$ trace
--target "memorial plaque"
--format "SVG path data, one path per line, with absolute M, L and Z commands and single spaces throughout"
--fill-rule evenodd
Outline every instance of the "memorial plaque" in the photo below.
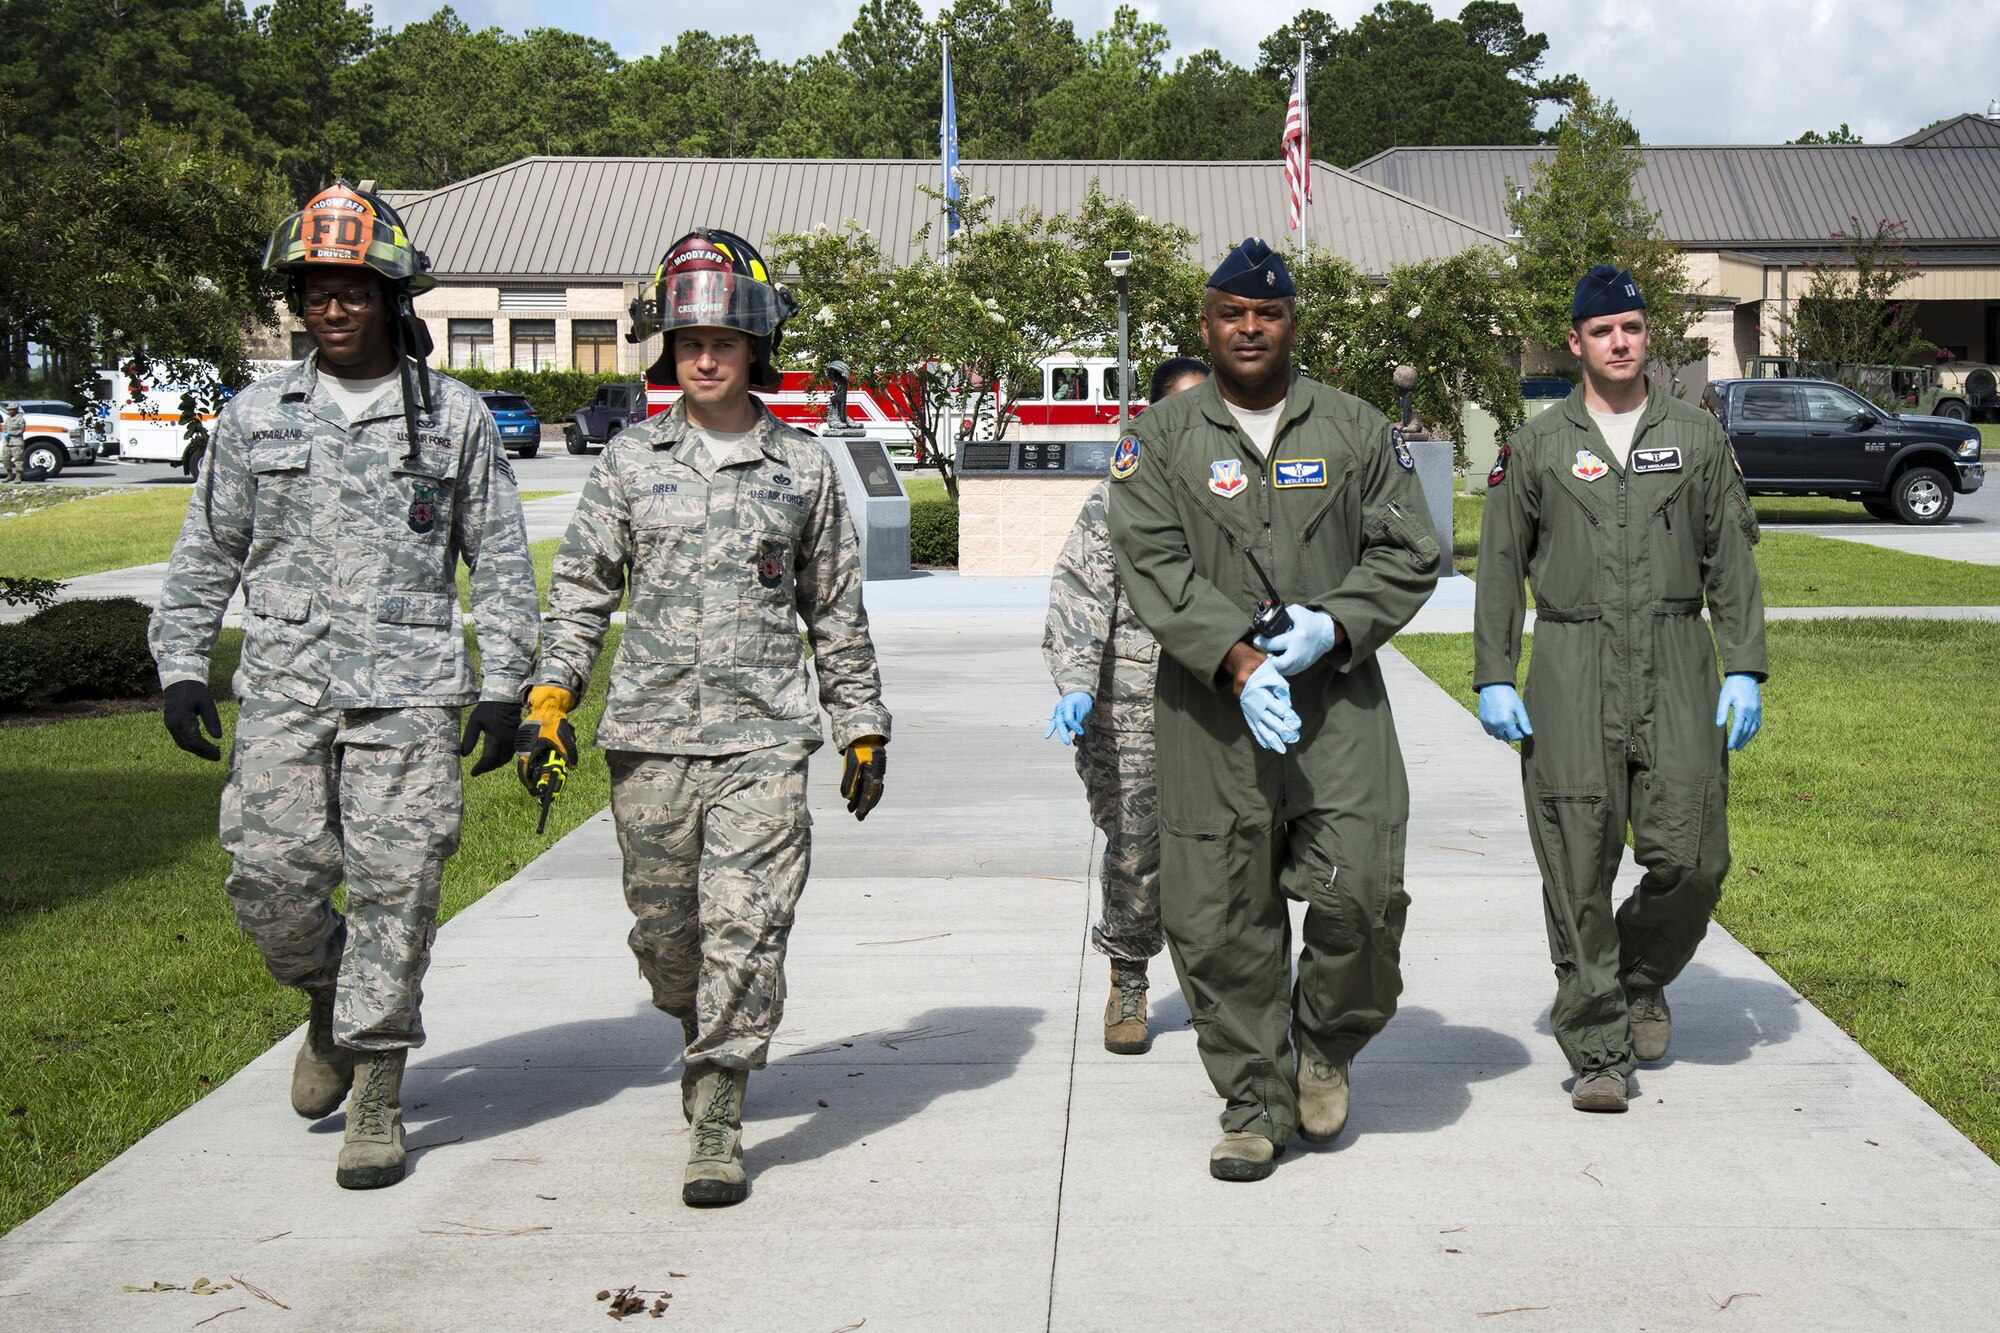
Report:
M 1019 468 L 1024 471 L 1045 470 L 1061 471 L 1065 468 L 1066 444 L 1062 442 L 1029 442 L 1020 444 Z
M 877 440 L 849 440 L 844 442 L 868 497 L 886 499 L 902 497 L 904 493 L 895 474 L 884 444 Z
M 960 471 L 1006 471 L 1012 467 L 1012 446 L 1006 443 L 983 442 L 962 444 L 958 467 Z

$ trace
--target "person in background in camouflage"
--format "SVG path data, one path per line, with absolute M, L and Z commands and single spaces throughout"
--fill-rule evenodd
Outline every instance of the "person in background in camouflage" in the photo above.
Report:
M 1108 479 L 1090 492 L 1056 564 L 1043 643 L 1043 655 L 1060 694 L 1046 736 L 1076 744 L 1076 766 L 1085 786 L 1092 821 L 1106 838 L 1100 873 L 1102 900 L 1100 924 L 1091 931 L 1091 943 L 1111 959 L 1111 989 L 1104 1015 L 1104 1048 L 1116 1054 L 1144 1054 L 1151 1044 L 1147 1020 L 1148 961 L 1164 947 L 1160 918 L 1158 811 L 1153 738 L 1153 699 L 1159 649 L 1120 591 L 1106 519 Z M 1209 367 L 1193 357 L 1174 357 L 1158 365 L 1150 381 L 1149 404 L 1206 380 Z
M 25 479 L 25 417 L 18 402 L 10 401 L 4 405 L 4 416 L 0 418 L 0 464 L 4 469 L 4 481 L 17 484 Z
M 553 566 L 550 602 L 519 763 L 530 792 L 550 755 L 577 762 L 566 719 L 588 683 L 611 616 L 629 592 L 627 619 L 595 740 L 607 753 L 627 901 L 636 919 L 628 940 L 657 1007 L 680 1020 L 685 1039 L 682 1109 L 692 1129 L 682 1198 L 690 1205 L 733 1205 L 748 1194 L 739 1134 L 747 1073 L 763 1067 L 783 1010 L 785 949 L 810 862 L 807 757 L 822 744 L 797 622 L 810 634 L 819 697 L 845 761 L 841 792 L 858 820 L 881 798 L 889 725 L 863 603 L 859 547 L 832 462 L 817 441 L 784 425 L 749 392 L 779 387 L 775 358 L 783 322 L 797 307 L 746 241 L 706 228 L 673 243 L 655 277 L 664 352 L 647 377 L 682 388 L 673 412 L 626 429 L 609 444 L 592 472 Z
M 273 236 L 265 264 L 281 270 L 316 351 L 300 363 L 245 388 L 220 413 L 149 629 L 171 736 L 183 750 L 214 761 L 222 727 L 208 685 L 211 651 L 227 605 L 240 583 L 246 599 L 243 652 L 232 689 L 242 701 L 221 808 L 221 837 L 234 862 L 225 886 L 239 923 L 280 983 L 307 991 L 311 1016 L 290 1087 L 294 1110 L 316 1120 L 349 1101 L 335 1181 L 346 1189 L 393 1185 L 405 1170 L 399 1094 L 408 1051 L 425 1040 L 419 1011 L 445 862 L 458 845 L 462 807 L 461 754 L 486 741 L 475 775 L 503 765 L 511 753 L 539 622 L 536 595 L 517 488 L 490 415 L 473 391 L 422 366 L 427 345 L 410 326 L 409 292 L 435 285 L 395 214 L 378 199 L 339 183 L 318 195 Z M 459 559 L 468 566 L 485 681 L 477 689 L 454 613 Z M 409 395 L 412 376 L 427 377 L 429 407 L 419 419 Z M 458 710 L 476 701 L 461 744 Z M 346 916 L 331 902 L 344 878 Z

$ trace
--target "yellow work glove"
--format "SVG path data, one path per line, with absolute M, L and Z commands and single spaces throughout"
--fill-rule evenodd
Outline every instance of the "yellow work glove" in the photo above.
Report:
M 530 794 L 543 801 L 545 814 L 549 802 L 559 793 L 569 770 L 580 758 L 573 728 L 566 715 L 575 705 L 575 696 L 565 688 L 541 684 L 530 691 L 526 718 L 517 732 L 515 747 L 517 771 Z
M 858 738 L 850 744 L 845 753 L 845 764 L 839 792 L 847 800 L 847 808 L 858 820 L 864 820 L 882 798 L 886 768 L 886 738 L 879 735 L 869 735 Z

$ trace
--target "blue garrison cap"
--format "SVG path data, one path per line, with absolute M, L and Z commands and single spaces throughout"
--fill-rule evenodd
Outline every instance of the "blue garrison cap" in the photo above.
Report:
M 1227 255 L 1208 280 L 1207 286 L 1234 295 L 1255 298 L 1296 296 L 1296 289 L 1283 259 L 1259 238 L 1249 237 Z
M 1591 268 L 1576 285 L 1572 305 L 1572 322 L 1647 308 L 1631 273 L 1606 264 L 1599 264 Z

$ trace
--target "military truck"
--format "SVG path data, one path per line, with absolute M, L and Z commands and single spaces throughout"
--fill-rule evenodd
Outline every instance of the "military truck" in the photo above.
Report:
M 1783 356 L 1757 356 L 1745 362 L 1745 379 L 1817 377 L 1844 383 L 1881 402 L 1891 403 L 1898 411 L 1959 421 L 2000 420 L 2000 385 L 1996 385 L 1996 368 L 1982 364 L 1950 362 L 1932 366 L 1908 365 L 1835 366 L 1809 362 L 1802 363 Z
M 571 455 L 582 455 L 594 446 L 600 448 L 612 437 L 628 426 L 644 420 L 647 414 L 646 388 L 643 382 L 634 381 L 601 385 L 591 400 L 578 410 L 564 425 L 565 447 Z

